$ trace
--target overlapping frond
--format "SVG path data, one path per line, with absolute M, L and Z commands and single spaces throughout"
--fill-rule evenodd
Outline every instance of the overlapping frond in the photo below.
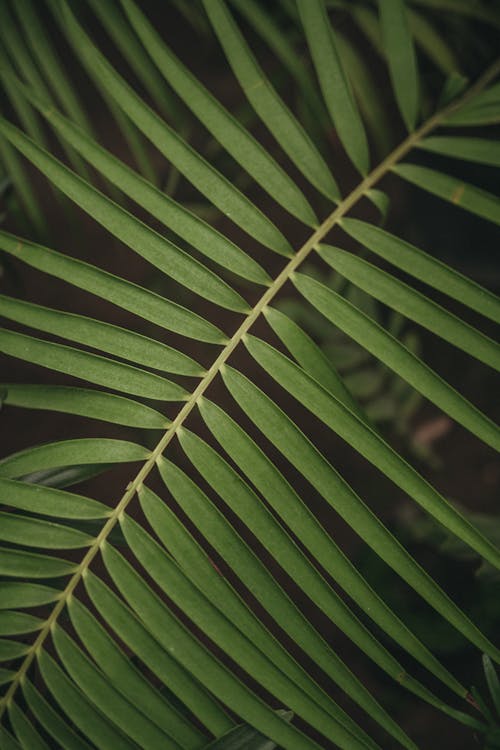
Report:
M 363 100 L 372 76 L 360 52 L 332 25 L 325 0 L 282 3 L 295 31 L 283 44 L 274 37 L 277 23 L 254 2 L 203 0 L 206 16 L 257 121 L 265 126 L 280 149 L 265 148 L 171 50 L 134 0 L 88 4 L 89 18 L 100 21 L 154 102 L 151 107 L 94 42 L 81 12 L 63 0 L 49 0 L 47 7 L 117 119 L 139 148 L 138 172 L 100 143 L 61 65 L 34 1 L 3 5 L 6 27 L 0 72 L 18 124 L 7 115 L 0 118 L 0 153 L 41 239 L 44 223 L 19 155 L 121 244 L 117 251 L 138 259 L 155 276 L 155 290 L 37 242 L 0 230 L 0 249 L 16 262 L 92 295 L 100 304 L 132 313 L 125 325 L 0 294 L 0 315 L 9 323 L 0 332 L 0 353 L 64 375 L 62 383 L 1 383 L 1 401 L 7 406 L 66 413 L 90 419 L 94 436 L 74 437 L 27 447 L 0 460 L 0 618 L 1 746 L 7 748 L 193 750 L 271 741 L 288 750 L 316 750 L 331 743 L 345 750 L 384 747 L 387 736 L 406 749 L 418 746 L 352 670 L 291 594 L 290 585 L 402 689 L 481 733 L 486 725 L 464 711 L 468 690 L 362 575 L 312 509 L 312 494 L 333 510 L 374 553 L 472 646 L 500 664 L 500 649 L 430 576 L 342 476 L 317 432 L 338 436 L 453 535 L 494 567 L 500 568 L 500 550 L 386 441 L 319 346 L 301 325 L 279 309 L 280 294 L 287 284 L 307 305 L 489 447 L 500 447 L 498 426 L 386 327 L 347 297 L 345 285 L 356 288 L 491 368 L 500 369 L 497 343 L 421 289 L 435 289 L 494 322 L 500 324 L 500 300 L 489 291 L 376 223 L 350 215 L 368 197 L 385 219 L 390 204 L 378 184 L 389 173 L 496 224 L 500 223 L 499 197 L 428 166 L 412 163 L 419 151 L 499 166 L 498 144 L 484 138 L 439 134 L 439 127 L 496 123 L 500 112 L 498 62 L 423 122 L 417 51 L 437 33 L 431 23 L 398 0 L 379 0 L 379 16 L 354 3 L 338 3 L 384 55 L 397 106 L 409 135 L 372 169 L 371 139 L 384 148 L 384 109 L 378 98 Z M 322 136 L 317 143 L 261 66 L 233 9 L 270 45 L 297 83 L 304 102 L 324 133 L 333 131 L 362 180 L 348 193 L 329 164 Z M 211 205 L 243 231 L 241 242 L 230 238 L 159 187 L 146 141 Z M 185 106 L 266 196 L 261 205 L 185 139 Z M 72 489 L 85 479 L 109 471 L 105 503 Z M 310 234 L 299 248 L 276 218 L 284 207 Z M 333 684 L 365 713 L 377 729 L 366 731 L 326 686 Z M 337 289 L 310 274 L 305 261 L 313 259 L 336 273 Z M 434 62 L 449 74 L 455 60 L 443 41 Z M 63 146 L 70 166 L 51 152 L 46 125 Z M 308 68 L 293 56 L 297 38 L 312 60 Z M 360 255 L 340 248 L 347 235 L 364 248 Z M 89 181 L 90 172 L 102 175 L 105 192 Z M 125 199 L 147 213 L 139 220 Z M 120 438 L 105 429 L 121 424 Z M 307 187 L 290 177 L 298 170 Z

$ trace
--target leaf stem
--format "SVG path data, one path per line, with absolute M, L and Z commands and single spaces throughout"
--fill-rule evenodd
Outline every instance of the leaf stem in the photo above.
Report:
M 358 202 L 376 184 L 427 134 L 441 124 L 448 115 L 460 108 L 479 92 L 500 73 L 500 57 L 484 73 L 463 95 L 435 114 L 411 134 L 378 165 L 335 209 L 322 223 L 282 270 L 255 305 L 214 361 L 138 473 L 127 487 L 125 492 L 80 562 L 44 624 L 0 703 L 0 718 L 13 699 L 18 688 L 23 682 L 32 663 L 80 581 L 86 574 L 90 565 L 107 539 L 114 526 L 119 522 L 128 506 L 177 432 L 233 352 L 257 319 L 308 256 L 330 231 Z

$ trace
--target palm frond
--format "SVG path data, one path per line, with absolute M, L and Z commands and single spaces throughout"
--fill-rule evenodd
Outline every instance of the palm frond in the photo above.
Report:
M 6 114 L 0 118 L 0 155 L 40 239 L 46 229 L 35 191 L 25 176 L 27 162 L 116 241 L 123 269 L 119 275 L 24 237 L 0 229 L 0 249 L 16 263 L 88 294 L 102 310 L 126 310 L 127 319 L 60 308 L 0 294 L 0 315 L 10 323 L 0 331 L 0 353 L 57 374 L 47 383 L 3 382 L 0 389 L 7 416 L 12 408 L 63 413 L 77 429 L 89 419 L 90 429 L 25 447 L 0 459 L 0 707 L 2 748 L 82 750 L 190 750 L 359 748 L 418 747 L 418 741 L 400 725 L 378 688 L 369 689 L 308 611 L 312 607 L 394 685 L 474 731 L 491 736 L 494 717 L 417 633 L 343 550 L 342 539 L 321 520 L 317 503 L 342 519 L 390 575 L 394 574 L 427 605 L 438 623 L 457 631 L 484 659 L 486 680 L 498 711 L 498 682 L 492 662 L 500 663 L 500 648 L 475 622 L 465 603 L 455 602 L 343 476 L 327 443 L 335 436 L 455 539 L 499 570 L 500 552 L 493 542 L 413 466 L 372 421 L 349 384 L 301 322 L 279 309 L 282 292 L 289 287 L 312 318 L 356 342 L 363 357 L 373 357 L 413 394 L 420 394 L 490 448 L 500 448 L 499 430 L 492 420 L 434 370 L 400 332 L 409 320 L 482 366 L 500 370 L 499 345 L 467 317 L 467 309 L 499 324 L 500 300 L 491 292 L 391 231 L 391 190 L 381 180 L 409 182 L 494 224 L 500 224 L 499 197 L 432 167 L 406 162 L 423 151 L 463 161 L 499 167 L 498 147 L 492 138 L 442 134 L 441 127 L 497 123 L 500 106 L 498 61 L 422 123 L 420 47 L 446 76 L 459 64 L 421 8 L 417 14 L 401 0 L 379 0 L 379 17 L 356 2 L 333 4 L 372 38 L 386 60 L 394 101 L 410 134 L 370 171 L 372 141 L 387 145 L 385 105 L 370 89 L 372 73 L 354 38 L 334 27 L 325 0 L 281 3 L 293 25 L 289 39 L 277 40 L 278 21 L 258 3 L 230 0 L 242 19 L 269 45 L 297 86 L 308 116 L 320 117 L 318 143 L 265 70 L 224 0 L 203 0 L 206 16 L 193 27 L 208 35 L 210 25 L 249 104 L 245 123 L 232 114 L 169 48 L 148 15 L 131 0 L 87 4 L 152 100 L 151 107 L 95 43 L 81 12 L 62 0 L 48 0 L 48 8 L 135 151 L 138 171 L 104 147 L 61 62 L 39 8 L 32 0 L 3 5 L 5 59 L 0 72 L 17 124 Z M 149 147 L 229 222 L 214 226 L 159 188 Z M 362 179 L 349 193 L 329 163 L 331 129 Z M 187 142 L 185 124 L 192 116 L 216 141 L 211 156 Z M 155 282 L 136 284 L 125 268 L 127 258 L 137 259 Z M 305 238 L 299 248 L 279 222 L 284 208 Z M 246 173 L 248 190 L 226 174 L 226 156 Z M 389 230 L 355 212 L 366 198 Z M 71 166 L 52 151 L 45 124 L 53 131 Z M 94 499 L 92 478 L 101 474 L 105 499 Z M 263 124 L 272 136 L 270 147 L 253 136 Z M 461 304 L 453 313 L 429 289 Z M 89 180 L 94 170 L 103 177 L 108 196 Z M 346 251 L 346 237 L 359 243 L 362 252 Z M 483 718 L 465 712 L 466 702 L 482 709 Z M 379 302 L 392 312 L 387 321 L 377 314 Z M 293 55 L 299 47 L 311 58 L 303 62 Z

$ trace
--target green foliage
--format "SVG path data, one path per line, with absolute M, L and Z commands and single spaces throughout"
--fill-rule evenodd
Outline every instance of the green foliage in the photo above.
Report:
M 192 41 L 192 56 L 175 55 L 154 15 L 132 0 L 73 3 L 63 0 L 5 0 L 0 5 L 0 75 L 7 105 L 0 119 L 0 157 L 10 193 L 6 220 L 24 236 L 0 229 L 1 262 L 21 275 L 26 266 L 57 295 L 63 286 L 94 298 L 95 314 L 26 300 L 18 293 L 0 295 L 0 354 L 57 374 L 48 382 L 1 382 L 1 419 L 25 408 L 35 424 L 43 411 L 64 414 L 73 431 L 0 458 L 0 747 L 9 750 L 209 750 L 309 750 L 431 746 L 432 737 L 412 736 L 401 726 L 380 683 L 457 721 L 487 748 L 498 747 L 500 647 L 492 635 L 500 551 L 488 517 L 461 509 L 421 475 L 416 444 L 401 446 L 394 435 L 409 435 L 415 411 L 428 402 L 492 451 L 500 447 L 499 427 L 425 360 L 421 337 L 436 339 L 485 370 L 500 370 L 500 351 L 490 332 L 500 321 L 500 299 L 441 259 L 433 243 L 422 249 L 394 231 L 394 197 L 426 192 L 498 230 L 500 197 L 461 175 L 464 164 L 500 167 L 498 143 L 482 130 L 455 130 L 500 123 L 500 63 L 485 58 L 484 71 L 470 70 L 452 33 L 469 17 L 492 35 L 500 28 L 500 17 L 487 3 L 317 0 L 203 0 L 200 6 L 176 0 L 168 11 Z M 396 530 L 384 522 L 380 497 L 365 497 L 344 478 L 335 450 L 344 444 L 355 458 L 412 505 L 412 523 Z M 412 548 L 421 539 L 452 566 L 467 558 L 479 566 L 478 591 L 489 603 L 456 601 L 418 561 Z M 442 659 L 458 640 L 483 661 L 488 700 Z M 211 49 L 233 87 L 235 102 L 220 101 L 198 74 L 204 49 Z M 368 686 L 317 622 L 342 631 L 373 675 Z M 122 147 L 111 149 L 87 109 L 87 94 L 96 88 Z M 92 221 L 115 247 L 114 274 L 81 244 L 92 241 Z M 348 557 L 335 516 L 349 526 L 363 552 Z M 70 227 L 71 246 L 56 250 L 68 236 L 44 209 L 55 194 L 61 226 Z M 404 602 L 417 601 L 427 614 L 417 619 Z M 416 202 L 414 221 L 432 223 Z M 81 96 L 72 74 L 88 77 Z

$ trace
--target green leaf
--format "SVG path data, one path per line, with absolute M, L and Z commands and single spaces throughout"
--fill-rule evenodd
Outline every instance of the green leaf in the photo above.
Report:
M 492 139 L 467 137 L 443 136 L 431 136 L 424 139 L 417 144 L 419 148 L 435 153 L 455 158 L 495 167 L 500 167 L 500 143 Z
M 76 565 L 70 562 L 60 558 L 12 549 L 4 548 L 0 554 L 0 575 L 22 578 L 50 578 L 68 575 L 74 572 Z
M 143 714 L 181 747 L 199 747 L 203 739 L 203 735 L 175 709 L 165 699 L 146 679 L 142 673 L 131 663 L 129 658 L 121 651 L 110 636 L 92 615 L 77 599 L 73 598 L 69 604 L 69 612 L 72 624 L 84 646 L 110 682 Z
M 125 517 L 122 521 L 122 529 L 133 552 L 144 567 L 152 573 L 156 582 L 196 625 L 218 645 L 242 668 L 257 680 L 272 694 L 281 699 L 286 696 L 287 704 L 326 737 L 330 737 L 342 748 L 361 748 L 366 745 L 349 732 L 338 715 L 333 718 L 329 715 L 313 701 L 284 674 L 267 660 L 259 649 L 254 646 L 251 641 L 220 613 L 210 600 L 193 585 L 171 559 L 143 529 L 130 519 Z
M 30 648 L 30 646 L 24 643 L 17 642 L 13 640 L 0 638 L 0 661 L 9 661 L 22 657 Z
M 293 280 L 296 287 L 322 314 L 382 362 L 394 371 L 414 388 L 487 444 L 497 448 L 500 446 L 500 437 L 498 429 L 495 424 L 443 380 L 421 360 L 384 329 L 353 305 L 327 287 L 311 278 L 302 274 L 296 274 Z
M 178 745 L 164 732 L 137 708 L 135 704 L 126 700 L 76 644 L 74 640 L 69 636 L 57 625 L 52 631 L 52 637 L 59 657 L 73 680 L 102 714 L 110 719 L 124 733 L 146 750 L 177 750 Z
M 205 518 L 198 523 L 210 542 L 220 552 L 254 595 L 287 634 L 333 679 L 371 715 L 391 732 L 398 730 L 345 665 L 321 640 L 300 614 L 241 540 L 229 530 L 213 510 L 208 508 L 203 511 Z M 326 600 L 322 608 L 330 614 L 342 608 L 324 581 L 318 579 L 317 574 L 260 504 L 256 497 L 218 455 L 193 434 L 182 431 L 182 446 L 193 463 L 220 496 L 251 530 L 284 569 L 295 569 L 297 582 L 315 602 Z M 360 732 L 357 726 L 314 685 L 290 664 L 240 608 L 228 601 L 229 595 L 217 594 L 217 588 L 222 583 L 215 578 L 213 583 L 194 581 L 200 591 L 214 591 L 211 600 L 278 668 L 282 673 L 288 676 L 325 711 L 354 735 L 371 746 L 369 738 Z M 169 487 L 187 481 L 174 470 L 167 471 L 166 463 L 161 464 L 162 475 Z M 200 518 L 200 511 L 194 516 L 192 502 L 202 499 L 201 492 L 189 484 L 184 492 L 191 496 L 191 506 L 188 511 L 191 516 Z M 186 575 L 192 579 L 193 564 L 180 563 L 186 570 Z M 164 533 L 161 537 L 170 550 L 172 545 Z M 265 672 L 261 670 L 258 679 L 265 679 Z M 293 708 L 293 699 L 291 695 L 287 700 Z M 235 566 L 235 556 L 241 559 Z M 158 509 L 155 519 L 159 520 Z
M 4 611 L 0 611 L 0 635 L 12 635 L 28 633 L 38 630 L 43 625 L 43 621 L 39 618 L 23 612 L 19 612 L 3 610 Z
M 440 665 L 375 594 L 302 504 L 280 475 L 268 469 L 254 446 L 242 443 L 241 429 L 231 429 L 232 422 L 226 417 L 219 421 L 221 429 L 214 429 L 215 420 L 207 416 L 215 407 L 204 400 L 202 413 L 209 427 L 226 449 L 231 446 L 229 454 L 240 462 L 261 491 L 266 487 L 265 497 L 295 532 L 303 526 L 301 534 L 310 550 L 344 588 L 384 629 L 457 692 L 462 695 L 466 692 Z M 343 664 L 334 653 L 319 642 L 309 623 L 298 616 L 295 608 L 270 577 L 270 573 L 237 534 L 224 517 L 193 482 L 171 462 L 161 459 L 158 466 L 164 482 L 183 510 L 198 527 L 208 541 L 273 617 L 311 657 L 319 661 L 323 670 L 365 706 L 367 702 Z M 298 573 L 300 582 L 316 605 L 383 669 L 398 681 L 404 669 L 355 618 L 344 603 L 322 579 L 304 573 L 304 565 L 296 555 L 291 568 Z M 262 533 L 262 508 L 255 504 L 247 505 L 244 513 L 240 502 L 230 506 L 262 541 L 281 564 L 286 566 L 287 555 L 282 542 L 276 542 L 276 532 Z M 404 685 L 429 699 L 429 695 L 405 674 Z M 249 457 L 245 464 L 242 460 L 245 454 Z
M 19 607 L 22 608 L 36 607 L 56 601 L 60 596 L 61 592 L 57 589 L 51 588 L 47 586 L 34 583 L 0 582 L 0 609 L 6 609 Z
M 344 34 L 336 29 L 336 44 L 343 69 L 346 73 L 358 106 L 372 138 L 380 155 L 386 155 L 391 149 L 392 141 L 391 124 L 385 107 L 378 94 L 374 77 L 369 65 L 357 48 Z M 377 191 L 371 190 L 370 195 Z
M 500 371 L 500 348 L 497 343 L 403 282 L 364 260 L 335 247 L 322 245 L 319 251 L 320 256 L 333 268 L 359 288 L 403 315 L 421 325 L 455 346 L 495 369 Z
M 143 178 L 88 136 L 79 128 L 53 108 L 49 108 L 37 93 L 17 82 L 17 86 L 23 94 L 40 112 L 53 127 L 59 135 L 110 181 L 139 205 L 210 259 L 244 278 L 260 284 L 267 284 L 270 278 L 260 265 L 221 233 Z
M 459 71 L 460 66 L 451 44 L 448 44 L 446 38 L 438 32 L 431 22 L 424 16 L 414 10 L 409 8 L 407 14 L 409 26 L 416 43 L 428 57 L 445 75 L 449 75 Z
M 45 307 L 0 294 L 0 315 L 38 330 L 47 332 L 75 342 L 87 345 L 95 349 L 118 356 L 123 359 L 165 372 L 194 376 L 201 376 L 203 370 L 201 366 L 188 356 L 160 342 L 127 329 L 91 318 Z
M 232 727 L 233 723 L 211 694 L 186 670 L 174 659 L 168 648 L 164 648 L 151 634 L 145 626 L 119 598 L 94 574 L 88 573 L 85 577 L 85 587 L 92 601 L 108 624 L 131 650 L 132 649 L 153 674 L 176 695 L 210 732 L 217 735 L 227 731 Z
M 86 481 L 107 471 L 113 464 L 96 464 L 80 465 L 76 465 L 55 467 L 46 469 L 36 470 L 22 476 L 23 483 L 31 483 L 50 487 L 63 488 L 77 484 Z
M 22 686 L 23 694 L 30 709 L 43 727 L 62 747 L 65 750 L 91 750 L 90 745 L 74 732 L 74 731 L 45 699 L 29 680 L 24 680 Z
M 323 0 L 298 0 L 298 8 L 325 102 L 340 139 L 353 163 L 364 176 L 369 168 L 369 150 L 364 128 L 339 57 L 334 33 Z
M 42 676 L 47 686 L 57 702 L 74 725 L 78 728 L 101 750 L 136 750 L 137 745 L 125 737 L 123 733 L 105 718 L 67 676 L 54 660 L 47 652 L 42 650 L 37 658 Z
M 477 94 L 467 102 L 464 106 L 452 111 L 445 119 L 446 126 L 474 126 L 494 124 L 500 122 L 500 83 L 496 83 Z
M 7 4 L 3 3 L 0 9 L 0 31 L 5 46 L 8 50 L 10 56 L 25 80 L 50 102 L 56 104 L 49 87 L 46 83 L 41 71 L 48 64 L 42 52 L 42 62 L 35 60 L 30 52 L 26 43 L 29 34 L 31 38 L 30 46 L 35 43 L 36 29 L 32 29 L 32 25 L 28 23 L 26 15 L 21 14 L 20 23 L 24 22 L 27 26 L 27 34 L 25 29 L 19 29 L 9 11 Z M 88 177 L 88 173 L 82 160 L 70 149 L 64 148 L 69 160 L 78 172 Z M 36 11 L 32 7 L 31 16 L 35 15 L 34 24 L 39 26 L 36 16 Z M 49 49 L 48 55 L 53 57 L 53 50 Z
M 124 363 L 119 362 L 64 345 L 46 341 L 5 329 L 0 329 L 0 351 L 5 354 L 35 363 L 41 366 L 101 385 L 107 386 L 111 385 L 114 389 L 147 398 L 169 401 L 185 401 L 188 395 L 182 387 L 160 376 Z
M 212 324 L 189 310 L 150 291 L 91 265 L 0 230 L 0 249 L 39 270 L 54 276 L 106 300 L 166 329 L 197 340 L 218 344 L 222 343 L 226 340 L 224 334 Z
M 411 183 L 449 202 L 496 224 L 500 226 L 500 197 L 465 182 L 455 177 L 424 167 L 412 164 L 400 164 L 393 167 L 392 171 Z
M 271 132 L 289 157 L 315 187 L 330 199 L 336 200 L 340 197 L 338 188 L 325 162 L 306 133 L 279 96 L 260 67 L 226 6 L 222 0 L 203 0 L 205 9 L 229 63 L 245 94 L 255 111 Z
M 48 231 L 48 227 L 34 192 L 33 187 L 25 171 L 24 166 L 19 157 L 17 151 L 13 149 L 10 143 L 0 133 L 0 162 L 8 173 L 27 216 L 30 223 L 39 237 L 47 236 Z
M 141 487 L 140 494 L 141 506 L 150 524 L 166 548 L 172 554 L 187 576 L 201 592 L 210 591 L 210 598 L 220 611 L 266 655 L 278 669 L 288 676 L 328 712 L 332 711 L 332 715 L 338 713 L 341 719 L 354 733 L 358 732 L 356 725 L 344 714 L 332 709 L 332 704 L 328 696 L 313 683 L 308 676 L 290 657 L 259 621 L 215 568 L 208 557 L 189 534 L 169 508 L 150 490 Z M 163 462 L 160 467 L 164 473 L 167 469 Z M 264 603 L 265 597 L 261 597 L 260 601 Z M 248 566 L 253 569 L 253 565 Z
M 155 410 L 136 401 L 112 394 L 95 390 L 63 386 L 21 385 L 7 383 L 2 385 L 6 390 L 5 405 L 64 412 L 124 425 L 149 429 L 165 430 L 169 426 L 169 422 L 164 415 Z
M 266 9 L 254 0 L 230 0 L 231 4 L 245 19 L 258 35 L 263 39 L 290 74 L 296 81 L 300 90 L 300 94 L 308 104 L 311 114 L 319 120 L 324 128 L 325 122 L 326 111 L 316 87 L 310 70 L 304 65 L 297 52 L 294 36 L 284 33 L 280 19 L 266 12 Z
M 3 478 L 0 478 L 0 491 L 2 495 L 2 503 L 12 507 L 42 515 L 46 515 L 61 518 L 84 520 L 105 518 L 110 515 L 111 509 L 98 501 L 79 495 L 56 489 Z
M 0 668 L 0 686 L 6 685 L 12 681 L 16 674 L 16 672 L 8 669 Z M 3 727 L 0 727 L 0 738 L 4 743 L 4 732 Z M 8 742 L 5 744 L 5 748 L 11 747 Z M 16 747 L 20 747 L 17 744 Z M 1 745 L 4 747 L 4 744 Z
M 273 750 L 277 747 L 275 743 L 268 739 L 251 727 L 246 725 L 240 725 L 231 730 L 229 733 L 215 740 L 206 746 L 205 750 Z M 294 713 L 281 711 L 280 713 L 284 714 L 286 719 L 291 719 Z
M 500 715 L 500 682 L 498 676 L 489 656 L 484 653 L 482 658 L 484 671 L 489 690 L 496 710 L 498 715 Z
M 153 100 L 166 117 L 178 121 L 180 117 L 178 104 L 169 89 L 163 82 L 158 71 L 127 22 L 125 17 L 116 4 L 102 3 L 98 0 L 89 0 L 93 11 L 98 17 L 101 22 L 121 53 L 150 94 Z
M 266 150 L 212 95 L 180 61 L 168 48 L 154 28 L 132 0 L 121 0 L 129 20 L 162 74 L 179 96 L 224 148 L 273 199 L 278 201 L 284 208 L 308 225 L 315 225 L 317 218 L 300 190 Z
M 12 543 L 42 549 L 59 549 L 80 548 L 90 546 L 93 541 L 92 537 L 78 530 L 68 526 L 23 516 L 18 516 L 0 511 L 0 539 Z
M 356 413 L 361 414 L 361 410 L 346 387 L 343 380 L 327 357 L 308 335 L 290 318 L 274 308 L 268 307 L 263 311 L 267 321 L 276 334 L 301 366 L 325 388 L 335 395 L 338 399 Z
M 40 736 L 23 712 L 19 708 L 14 701 L 9 706 L 9 717 L 13 728 L 24 750 L 51 750 L 45 742 Z
M 404 0 L 378 0 L 382 33 L 393 87 L 399 109 L 407 128 L 411 132 L 415 127 L 419 111 L 419 79 L 415 51 Z
M 55 185 L 81 208 L 122 242 L 163 272 L 191 291 L 225 308 L 241 312 L 247 310 L 247 303 L 225 282 L 214 273 L 164 237 L 159 234 L 96 189 L 28 138 L 6 120 L 0 117 L 0 132 Z
M 102 551 L 106 566 L 115 583 L 123 595 L 139 615 L 155 638 L 168 649 L 174 649 L 177 658 L 202 684 L 210 686 L 211 692 L 229 707 L 233 706 L 242 719 L 250 723 L 263 733 L 291 750 L 318 750 L 318 744 L 306 737 L 300 730 L 288 725 L 278 717 L 246 686 L 242 683 L 210 653 L 183 627 L 122 556 L 107 544 Z
M 2 742 L 2 748 L 5 748 L 5 750 L 21 750 L 21 746 L 19 744 L 4 728 L 0 726 L 0 738 Z
M 83 438 L 44 444 L 23 450 L 6 457 L 0 461 L 0 477 L 13 478 L 18 478 L 30 472 L 56 467 L 71 465 L 130 462 L 147 460 L 150 451 L 138 445 L 124 440 L 97 438 Z
M 248 336 L 245 342 L 250 353 L 262 367 L 290 393 L 348 443 L 355 447 L 358 452 L 382 471 L 443 525 L 468 544 L 492 564 L 500 569 L 500 551 L 473 526 L 449 503 L 441 496 L 372 429 L 353 414 L 339 401 L 290 360 L 265 342 L 252 336 Z
M 350 219 L 342 219 L 342 228 L 350 235 L 372 251 L 400 269 L 496 322 L 500 324 L 500 298 L 422 250 L 379 228 L 358 220 Z
M 70 39 L 92 78 L 98 78 L 107 91 L 136 125 L 153 143 L 170 162 L 203 194 L 226 215 L 251 236 L 264 245 L 282 254 L 288 255 L 290 251 L 289 244 L 279 230 L 251 202 L 183 140 L 180 136 L 158 117 L 119 75 L 94 45 L 78 23 L 65 1 L 62 5 L 63 16 Z
M 276 407 L 272 410 L 263 407 L 262 400 L 258 411 L 258 389 L 239 373 L 231 368 L 225 367 L 223 375 L 225 382 L 233 396 L 246 413 L 266 436 L 304 476 L 328 502 L 385 561 L 425 599 L 473 643 L 491 655 L 496 660 L 500 660 L 500 653 L 418 565 L 336 472 L 333 468 L 289 419 Z

